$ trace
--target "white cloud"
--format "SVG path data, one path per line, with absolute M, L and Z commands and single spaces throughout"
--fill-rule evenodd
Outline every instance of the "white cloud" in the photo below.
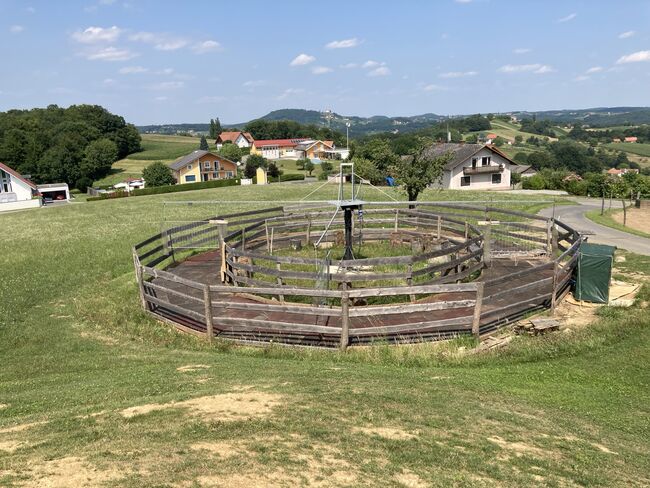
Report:
M 147 32 L 143 31 L 132 34 L 128 37 L 132 41 L 141 42 L 153 45 L 156 50 L 167 51 L 171 51 L 181 49 L 189 44 L 188 40 L 183 38 L 170 36 L 166 34 Z
M 531 52 L 531 49 L 529 48 L 517 48 L 512 51 L 516 54 L 525 54 Z
M 185 84 L 183 81 L 166 81 L 150 85 L 148 88 L 152 90 L 166 90 L 183 88 Z
M 391 74 L 391 72 L 389 68 L 385 66 L 381 66 L 371 70 L 368 74 L 368 76 L 375 77 L 383 76 L 387 76 Z
M 585 75 L 581 75 L 574 78 L 574 81 L 578 82 L 585 81 L 590 79 L 590 77 Z
M 315 57 L 307 54 L 302 53 L 297 56 L 291 61 L 290 66 L 301 66 L 309 64 L 315 61 L 316 59 Z
M 562 23 L 570 21 L 577 17 L 577 13 L 574 12 L 564 17 L 557 19 L 558 24 L 559 23 Z
M 116 82 L 114 79 L 110 78 L 105 78 L 102 83 L 107 86 L 110 86 L 115 84 Z
M 200 54 L 221 50 L 223 48 L 219 42 L 212 40 L 205 40 L 207 41 L 200 42 L 194 45 L 192 49 L 195 53 Z
M 497 70 L 500 72 L 512 74 L 512 73 L 516 73 L 531 72 L 536 74 L 540 74 L 549 73 L 555 71 L 551 66 L 547 65 L 543 65 L 538 63 L 528 64 L 514 65 L 510 64 L 502 66 Z
M 291 96 L 303 94 L 305 93 L 305 89 L 295 88 L 288 88 L 280 95 L 275 98 L 278 100 L 283 100 Z
M 636 31 L 630 30 L 632 31 L 627 31 L 620 34 L 619 34 L 618 38 L 622 39 L 626 39 L 632 37 L 636 34 Z
M 157 71 L 155 74 L 169 75 L 175 72 L 173 68 L 164 68 L 164 69 Z
M 442 91 L 446 90 L 446 87 L 440 85 L 432 84 L 427 84 L 422 87 L 423 90 L 428 92 L 433 91 Z
M 348 39 L 340 40 L 330 42 L 324 46 L 327 49 L 333 49 L 350 48 L 358 46 L 360 42 L 357 38 L 352 38 Z
M 595 66 L 590 68 L 586 71 L 587 74 L 591 74 L 603 71 L 603 67 L 599 66 Z
M 10 32 L 15 34 L 23 32 L 25 30 L 24 26 L 20 25 L 11 25 L 9 29 Z
M 637 62 L 645 62 L 650 61 L 650 49 L 645 51 L 640 51 L 626 55 L 622 56 L 617 60 L 616 64 L 623 64 Z
M 332 68 L 323 66 L 316 66 L 311 69 L 312 73 L 316 75 L 325 74 L 333 71 Z
M 121 74 L 133 74 L 144 73 L 148 71 L 148 69 L 141 66 L 128 66 L 130 67 L 126 67 L 120 68 L 118 72 Z
M 123 61 L 131 59 L 138 55 L 126 48 L 122 49 L 110 46 L 110 47 L 104 48 L 87 52 L 82 54 L 86 59 L 91 60 L 114 61 Z
M 82 31 L 77 31 L 72 34 L 73 39 L 78 42 L 87 44 L 96 43 L 108 43 L 116 41 L 122 33 L 122 30 L 116 26 L 106 28 L 91 26 Z
M 367 69 L 373 68 L 386 64 L 384 63 L 380 63 L 376 61 L 372 60 L 369 60 L 362 64 L 362 68 Z
M 243 83 L 243 86 L 252 88 L 255 87 L 263 86 L 267 84 L 267 80 L 250 80 Z
M 340 65 L 340 68 L 345 69 L 351 69 L 359 67 L 358 63 L 355 63 L 351 62 L 343 65 Z
M 168 97 L 166 96 L 159 96 L 154 98 L 155 101 L 167 101 L 168 99 Z
M 479 73 L 475 71 L 469 71 L 465 72 L 449 72 L 443 73 L 438 76 L 441 78 L 455 78 L 468 77 L 475 76 Z

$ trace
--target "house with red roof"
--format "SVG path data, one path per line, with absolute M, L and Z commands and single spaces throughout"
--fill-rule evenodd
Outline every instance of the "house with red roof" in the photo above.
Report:
M 624 142 L 631 143 L 636 143 L 638 139 L 636 136 L 629 136 L 624 138 Z
M 254 141 L 254 140 L 251 134 L 247 132 L 235 131 L 225 131 L 218 135 L 215 142 L 218 149 L 220 149 L 224 144 L 229 143 L 235 144 L 241 148 L 246 147 L 250 147 Z
M 39 195 L 37 186 L 28 179 L 24 177 L 16 171 L 3 163 L 0 163 L 0 211 L 14 210 L 39 207 L 41 206 L 41 199 Z
M 254 154 L 261 155 L 268 159 L 293 158 L 299 157 L 296 149 L 298 145 L 311 139 L 305 138 L 295 138 L 292 139 L 255 140 L 251 147 L 250 154 Z

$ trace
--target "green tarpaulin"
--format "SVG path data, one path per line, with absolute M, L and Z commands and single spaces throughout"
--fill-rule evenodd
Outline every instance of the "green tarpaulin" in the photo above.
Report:
M 578 300 L 582 300 L 597 303 L 608 303 L 609 299 L 609 291 L 614 255 L 616 247 L 604 245 L 587 243 L 583 243 L 580 248 L 577 264 L 575 292 L 574 296 Z

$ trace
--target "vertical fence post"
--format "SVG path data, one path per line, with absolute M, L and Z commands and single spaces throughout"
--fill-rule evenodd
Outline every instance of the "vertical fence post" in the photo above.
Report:
M 311 216 L 308 216 L 307 228 L 306 233 L 306 241 L 305 245 L 308 246 L 309 246 L 311 238 L 310 239 L 311 233 Z
M 465 225 L 464 236 L 465 240 L 467 240 L 469 236 L 469 224 L 466 220 Z
M 472 327 L 472 333 L 476 339 L 480 341 L 480 325 L 481 313 L 484 291 L 484 282 L 478 282 L 476 292 L 476 299 L 473 316 Z
M 484 237 L 483 249 L 484 253 L 484 261 L 487 267 L 491 267 L 491 227 L 490 222 L 487 222 L 487 225 L 485 226 Z
M 268 220 L 265 220 L 265 228 L 266 244 L 266 248 L 268 254 L 270 250 L 270 248 L 269 231 L 268 224 Z
M 559 237 L 558 232 L 558 228 L 556 224 L 555 223 L 555 219 L 552 219 L 551 238 L 551 247 L 553 255 L 558 251 L 558 241 Z
M 440 215 L 438 215 L 437 218 L 437 239 L 440 240 L 441 238 L 441 220 L 442 220 Z
M 242 250 L 245 250 L 245 243 L 246 245 L 245 236 L 245 228 L 242 228 L 241 233 L 241 246 Z
M 409 263 L 407 268 L 408 276 L 406 280 L 407 284 L 407 286 L 411 287 L 413 283 L 412 284 L 412 279 L 413 267 L 412 263 Z M 415 303 L 416 299 L 416 297 L 414 294 L 410 294 L 410 299 L 411 303 Z
M 278 274 L 276 281 L 278 286 L 280 287 L 284 286 L 284 283 L 282 278 L 279 273 Z M 278 296 L 280 303 L 284 303 L 284 295 L 282 294 L 278 294 Z M 276 267 L 277 271 L 280 272 L 281 270 L 281 264 L 280 262 L 276 262 Z
M 556 308 L 557 294 L 558 270 L 559 266 L 557 258 L 554 262 L 553 273 L 552 285 L 551 306 L 551 315 L 555 315 Z
M 394 231 L 397 232 L 398 230 L 398 223 L 399 213 L 399 209 L 398 207 L 395 211 L 395 212 Z
M 269 255 L 273 255 L 273 251 L 274 235 L 274 227 L 271 227 L 270 245 L 269 248 Z
M 342 315 L 341 326 L 340 349 L 343 353 L 346 351 L 349 341 L 349 295 L 347 291 L 344 291 L 348 288 L 344 282 L 344 290 L 341 296 L 341 311 Z
M 213 319 L 212 302 L 210 286 L 206 284 L 203 289 L 204 301 L 205 316 L 206 328 L 206 338 L 208 342 L 212 342 L 213 336 Z
M 221 282 L 225 284 L 228 280 L 227 268 L 226 255 L 226 244 L 224 239 L 221 243 Z

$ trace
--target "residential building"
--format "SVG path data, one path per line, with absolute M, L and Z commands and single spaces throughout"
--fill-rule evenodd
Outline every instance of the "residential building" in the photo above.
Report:
M 522 178 L 529 177 L 533 176 L 537 174 L 537 171 L 532 168 L 532 166 L 528 165 L 517 165 L 511 167 L 511 173 L 516 173 L 520 174 Z
M 211 152 L 203 150 L 197 150 L 181 158 L 169 165 L 173 172 L 176 180 L 179 184 L 190 183 L 220 179 L 236 178 L 237 174 L 237 165 L 236 163 Z
M 635 136 L 624 137 L 624 142 L 631 143 L 636 143 L 638 140 L 639 139 Z
M 337 153 L 335 150 L 335 146 L 333 141 L 308 140 L 303 142 L 302 142 L 295 147 L 296 156 L 299 158 L 306 158 L 314 160 L 333 159 L 337 159 Z
M 299 158 L 296 154 L 296 148 L 300 143 L 310 140 L 307 138 L 295 138 L 292 139 L 255 140 L 251 147 L 250 154 L 257 154 L 269 159 L 292 158 Z
M 220 149 L 224 144 L 228 143 L 232 143 L 236 145 L 241 148 L 249 147 L 253 144 L 254 140 L 251 134 L 247 132 L 235 131 L 228 132 L 223 132 L 217 136 L 217 138 L 215 142 L 218 149 Z
M 510 189 L 512 168 L 519 165 L 494 146 L 485 144 L 444 143 L 433 145 L 425 150 L 426 156 L 435 157 L 451 154 L 451 158 L 444 167 L 443 176 L 441 184 L 443 189 L 478 190 L 505 190 Z
M 608 176 L 609 175 L 617 176 L 621 177 L 626 174 L 637 174 L 639 173 L 639 169 L 628 168 L 624 168 L 618 169 L 616 168 L 612 168 L 607 171 Z
M 14 210 L 39 207 L 41 206 L 41 200 L 38 194 L 38 190 L 36 185 L 5 164 L 0 163 L 0 211 Z

